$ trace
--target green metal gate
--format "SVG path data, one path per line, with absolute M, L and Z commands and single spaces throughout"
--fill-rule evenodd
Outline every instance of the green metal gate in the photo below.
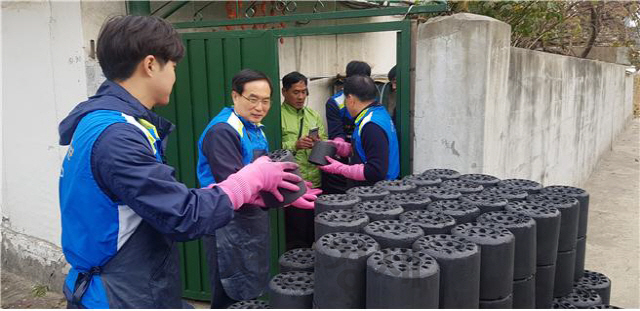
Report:
M 169 140 L 167 155 L 169 163 L 176 168 L 177 178 L 190 187 L 197 187 L 196 172 L 197 140 L 211 118 L 225 106 L 232 105 L 230 84 L 232 76 L 243 68 L 251 68 L 265 72 L 273 82 L 272 105 L 270 112 L 263 122 L 271 150 L 279 149 L 281 145 L 279 78 L 277 40 L 281 37 L 307 36 L 388 31 L 397 31 L 397 63 L 399 92 L 397 96 L 398 129 L 400 147 L 401 175 L 411 174 L 410 109 L 410 87 L 409 74 L 411 54 L 410 43 L 410 20 L 394 22 L 279 29 L 182 33 L 186 51 L 185 59 L 177 66 L 177 79 L 170 105 L 157 109 L 158 113 L 172 121 L 178 127 Z M 210 300 L 210 287 L 205 252 L 201 241 L 193 241 L 180 244 L 182 284 L 185 298 L 201 300 Z M 272 231 L 271 244 L 271 274 L 278 273 L 277 257 L 285 251 L 283 211 L 272 210 L 270 217 Z M 276 21 L 287 21 L 299 18 L 315 19 L 330 18 L 343 18 L 397 14 L 399 9 L 372 10 L 349 12 L 324 13 L 277 17 Z M 212 27 L 225 25 L 273 22 L 274 18 L 255 18 L 239 20 L 187 22 L 174 24 L 177 29 Z M 443 2 L 430 6 L 418 6 L 415 12 L 438 12 L 447 9 Z
M 280 121 L 279 70 L 277 46 L 277 38 L 282 37 L 391 31 L 398 31 L 397 48 L 397 60 L 399 93 L 398 94 L 398 128 L 401 152 L 401 175 L 410 174 L 409 95 L 410 21 L 406 20 L 398 22 L 316 27 L 274 30 L 250 30 L 240 31 L 187 33 L 182 35 L 186 51 L 185 57 L 177 67 L 176 82 L 169 106 L 158 108 L 156 112 L 172 121 L 176 126 L 176 130 L 171 136 L 167 150 L 167 157 L 169 164 L 175 167 L 177 178 L 190 187 L 197 187 L 196 168 L 197 154 L 197 140 L 208 123 L 223 107 L 232 105 L 231 94 L 231 80 L 234 74 L 245 68 L 251 68 L 265 72 L 273 82 L 272 107 L 264 121 L 266 133 L 271 151 L 281 147 L 281 126 Z M 181 269 L 183 292 L 186 298 L 201 300 L 210 300 L 209 276 L 205 250 L 201 240 L 183 243 L 180 246 Z M 271 244 L 271 273 L 275 275 L 278 271 L 277 257 L 285 251 L 284 234 L 284 216 L 282 210 L 272 210 L 270 217 L 272 231 Z

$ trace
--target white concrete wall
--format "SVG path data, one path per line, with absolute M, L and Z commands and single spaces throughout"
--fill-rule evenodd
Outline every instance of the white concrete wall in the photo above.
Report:
M 80 2 L 2 2 L 2 17 L 3 115 L 3 171 L 5 192 L 3 196 L 3 216 L 7 217 L 11 229 L 60 246 L 60 222 L 58 202 L 58 180 L 61 162 L 67 149 L 58 145 L 57 125 L 77 103 L 86 99 L 86 87 L 84 57 L 82 49 L 82 30 Z
M 430 19 L 427 23 L 418 26 L 416 49 L 414 143 L 413 166 L 415 172 L 421 172 L 429 168 L 443 167 L 456 169 L 462 172 L 479 172 L 484 171 L 485 125 L 489 116 L 499 113 L 495 107 L 503 106 L 506 99 L 506 80 L 508 72 L 509 44 L 510 25 L 491 18 L 469 14 L 457 14 L 450 16 Z
M 396 32 L 380 32 L 376 33 L 291 37 L 283 38 L 283 43 L 279 45 L 279 59 L 281 76 L 293 71 L 298 71 L 309 77 L 334 76 L 340 73 L 344 75 L 346 65 L 352 60 L 359 60 L 367 62 L 372 68 L 372 74 L 386 75 L 391 68 L 396 64 Z
M 418 28 L 415 100 L 416 104 L 414 154 L 414 173 L 435 167 L 453 168 L 463 173 L 483 172 L 502 178 L 524 178 L 539 181 L 546 185 L 561 184 L 580 186 L 589 177 L 601 155 L 610 148 L 613 141 L 632 117 L 633 80 L 625 72 L 625 66 L 509 47 L 509 26 L 494 19 L 467 14 L 458 14 L 431 20 Z
M 593 171 L 601 154 L 610 149 L 613 141 L 627 123 L 632 114 L 632 77 L 625 75 L 625 66 L 516 48 L 512 48 L 509 70 L 508 104 L 505 113 L 495 117 L 493 124 L 501 129 L 486 139 L 496 142 L 495 148 L 487 149 L 486 157 L 490 159 L 488 169 L 498 175 L 534 179 L 546 184 L 562 184 L 581 185 Z

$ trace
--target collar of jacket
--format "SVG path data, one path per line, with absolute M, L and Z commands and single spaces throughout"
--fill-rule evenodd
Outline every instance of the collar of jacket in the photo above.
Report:
M 264 127 L 265 126 L 261 123 L 253 123 L 249 121 L 235 112 L 235 110 L 233 107 L 229 107 L 232 109 L 232 113 L 233 113 L 240 119 L 244 126 L 250 129 L 263 129 Z
M 355 120 L 356 125 L 366 114 L 369 109 L 373 107 L 381 105 L 376 101 L 375 101 L 373 102 L 367 106 L 356 115 Z
M 95 95 L 90 97 L 87 101 L 78 104 L 60 124 L 58 128 L 60 136 L 60 145 L 66 145 L 70 144 L 73 134 L 77 126 L 85 115 L 97 110 L 109 110 L 118 111 L 131 116 L 137 119 L 143 119 L 155 126 L 161 140 L 163 140 L 175 127 L 171 122 L 159 116 L 155 113 L 145 107 L 123 87 L 112 81 L 106 80 L 99 88 Z M 116 100 L 109 100 L 109 97 L 118 99 Z
M 139 100 L 134 97 L 125 89 L 120 85 L 107 79 L 100 87 L 94 96 L 90 97 L 91 98 L 109 95 L 117 97 L 130 105 L 136 113 L 133 117 L 145 119 L 154 125 L 159 133 L 160 139 L 164 139 L 176 127 L 171 122 L 145 107 Z
M 296 108 L 291 105 L 285 101 L 281 106 L 283 110 L 284 108 L 286 111 L 300 115 L 304 115 L 305 111 L 307 107 L 305 106 L 302 107 L 304 108 L 298 109 Z

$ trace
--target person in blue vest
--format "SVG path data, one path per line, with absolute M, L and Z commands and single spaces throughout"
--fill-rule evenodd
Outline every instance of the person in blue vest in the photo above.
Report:
M 197 169 L 197 175 L 201 185 L 224 181 L 235 173 L 265 154 L 269 151 L 268 144 L 261 122 L 270 110 L 272 90 L 271 82 L 265 73 L 245 68 L 234 76 L 231 83 L 233 107 L 226 107 L 207 125 L 198 142 L 199 155 Z M 205 238 L 210 275 L 212 297 L 211 308 L 225 308 L 237 301 L 259 298 L 266 291 L 269 279 L 269 219 L 267 209 L 256 208 L 266 206 L 258 196 L 252 201 L 246 202 L 244 206 L 235 211 L 233 221 L 216 231 L 215 237 Z M 290 208 L 313 209 L 316 196 L 320 191 L 311 188 L 311 184 L 307 183 L 307 193 L 292 203 Z
M 326 111 L 327 125 L 329 141 L 337 147 L 337 155 L 342 163 L 349 163 L 349 157 L 351 154 L 351 148 L 350 144 L 354 127 L 354 119 L 349 113 L 345 105 L 345 95 L 342 89 L 328 99 L 326 105 Z M 347 188 L 347 183 L 343 176 L 339 175 L 322 174 L 322 185 L 323 192 L 327 194 L 340 193 L 344 193 Z M 355 60 L 348 63 L 346 67 L 346 74 L 347 78 L 352 76 L 359 75 L 371 76 L 371 67 L 365 62 Z
M 174 169 L 166 164 L 164 155 L 167 138 L 174 127 L 170 122 L 154 113 L 151 108 L 167 105 L 175 79 L 174 68 L 185 53 L 181 38 L 168 22 L 156 17 L 120 16 L 108 20 L 102 28 L 98 39 L 97 55 L 106 80 L 92 97 L 76 106 L 59 125 L 60 144 L 69 147 L 62 164 L 59 182 L 63 253 L 71 268 L 62 287 L 69 308 L 183 308 L 179 263 L 176 241 L 186 241 L 213 234 L 233 218 L 233 211 L 243 206 L 264 190 L 280 196 L 278 187 L 296 189 L 300 178 L 284 171 L 297 166 L 287 163 L 272 163 L 266 157 L 249 165 L 221 182 L 203 189 L 191 189 L 176 180 Z
M 349 165 L 329 157 L 326 159 L 331 163 L 319 168 L 326 172 L 346 177 L 352 186 L 365 185 L 371 185 L 378 181 L 397 179 L 399 172 L 399 153 L 397 137 L 394 125 L 385 107 L 376 101 L 377 91 L 374 81 L 370 77 L 362 75 L 347 77 L 344 84 L 345 105 L 349 113 L 354 119 L 355 126 L 352 137 L 352 143 L 354 152 Z

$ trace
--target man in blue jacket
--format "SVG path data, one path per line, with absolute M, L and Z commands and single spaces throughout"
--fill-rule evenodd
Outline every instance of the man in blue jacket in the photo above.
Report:
M 328 99 L 326 105 L 326 113 L 328 134 L 329 140 L 337 147 L 337 154 L 342 163 L 349 163 L 349 157 L 351 154 L 351 148 L 350 144 L 354 127 L 354 119 L 349 113 L 346 107 L 345 102 L 346 97 L 342 89 Z M 323 192 L 327 194 L 340 193 L 344 193 L 347 188 L 347 183 L 343 176 L 339 175 L 322 174 L 322 178 Z M 346 67 L 346 74 L 347 78 L 352 76 L 359 75 L 371 76 L 371 67 L 365 62 L 355 60 L 348 63 Z
M 327 156 L 330 164 L 319 167 L 325 172 L 346 177 L 352 186 L 363 185 L 371 185 L 380 180 L 389 180 L 397 178 L 399 173 L 399 151 L 395 127 L 385 107 L 376 102 L 377 92 L 374 81 L 369 76 L 357 75 L 346 78 L 344 85 L 345 105 L 349 113 L 354 119 L 355 128 L 353 132 L 352 141 L 354 152 L 349 165 L 344 164 Z
M 272 163 L 265 156 L 223 181 L 204 189 L 190 189 L 175 179 L 174 169 L 165 163 L 164 154 L 167 137 L 174 127 L 170 122 L 152 112 L 152 107 L 167 105 L 175 78 L 174 68 L 185 52 L 180 37 L 170 24 L 158 17 L 127 16 L 111 18 L 103 27 L 98 38 L 97 55 L 102 69 L 107 79 L 100 87 L 96 94 L 77 106 L 59 125 L 60 144 L 69 146 L 61 170 L 59 188 L 62 228 L 62 246 L 65 258 L 72 265 L 62 289 L 71 308 L 182 308 L 181 289 L 176 241 L 185 241 L 212 234 L 232 219 L 234 210 L 255 199 L 262 190 L 283 198 L 276 188 L 299 189 L 295 184 L 300 178 L 283 170 L 297 167 L 289 163 Z
M 228 180 L 236 172 L 268 152 L 268 143 L 261 122 L 270 110 L 272 89 L 270 80 L 264 73 L 245 68 L 234 76 L 231 83 L 233 107 L 224 107 L 219 114 L 211 120 L 199 139 L 198 178 L 201 185 Z M 217 230 L 215 237 L 205 239 L 210 276 L 212 297 L 211 308 L 225 308 L 236 301 L 254 299 L 265 293 L 269 279 L 269 220 L 267 211 L 257 207 L 266 207 L 260 198 L 256 198 L 234 212 L 234 219 L 227 225 Z M 313 209 L 315 197 L 319 192 L 311 188 L 311 184 L 307 183 L 307 193 L 292 203 L 292 208 Z

